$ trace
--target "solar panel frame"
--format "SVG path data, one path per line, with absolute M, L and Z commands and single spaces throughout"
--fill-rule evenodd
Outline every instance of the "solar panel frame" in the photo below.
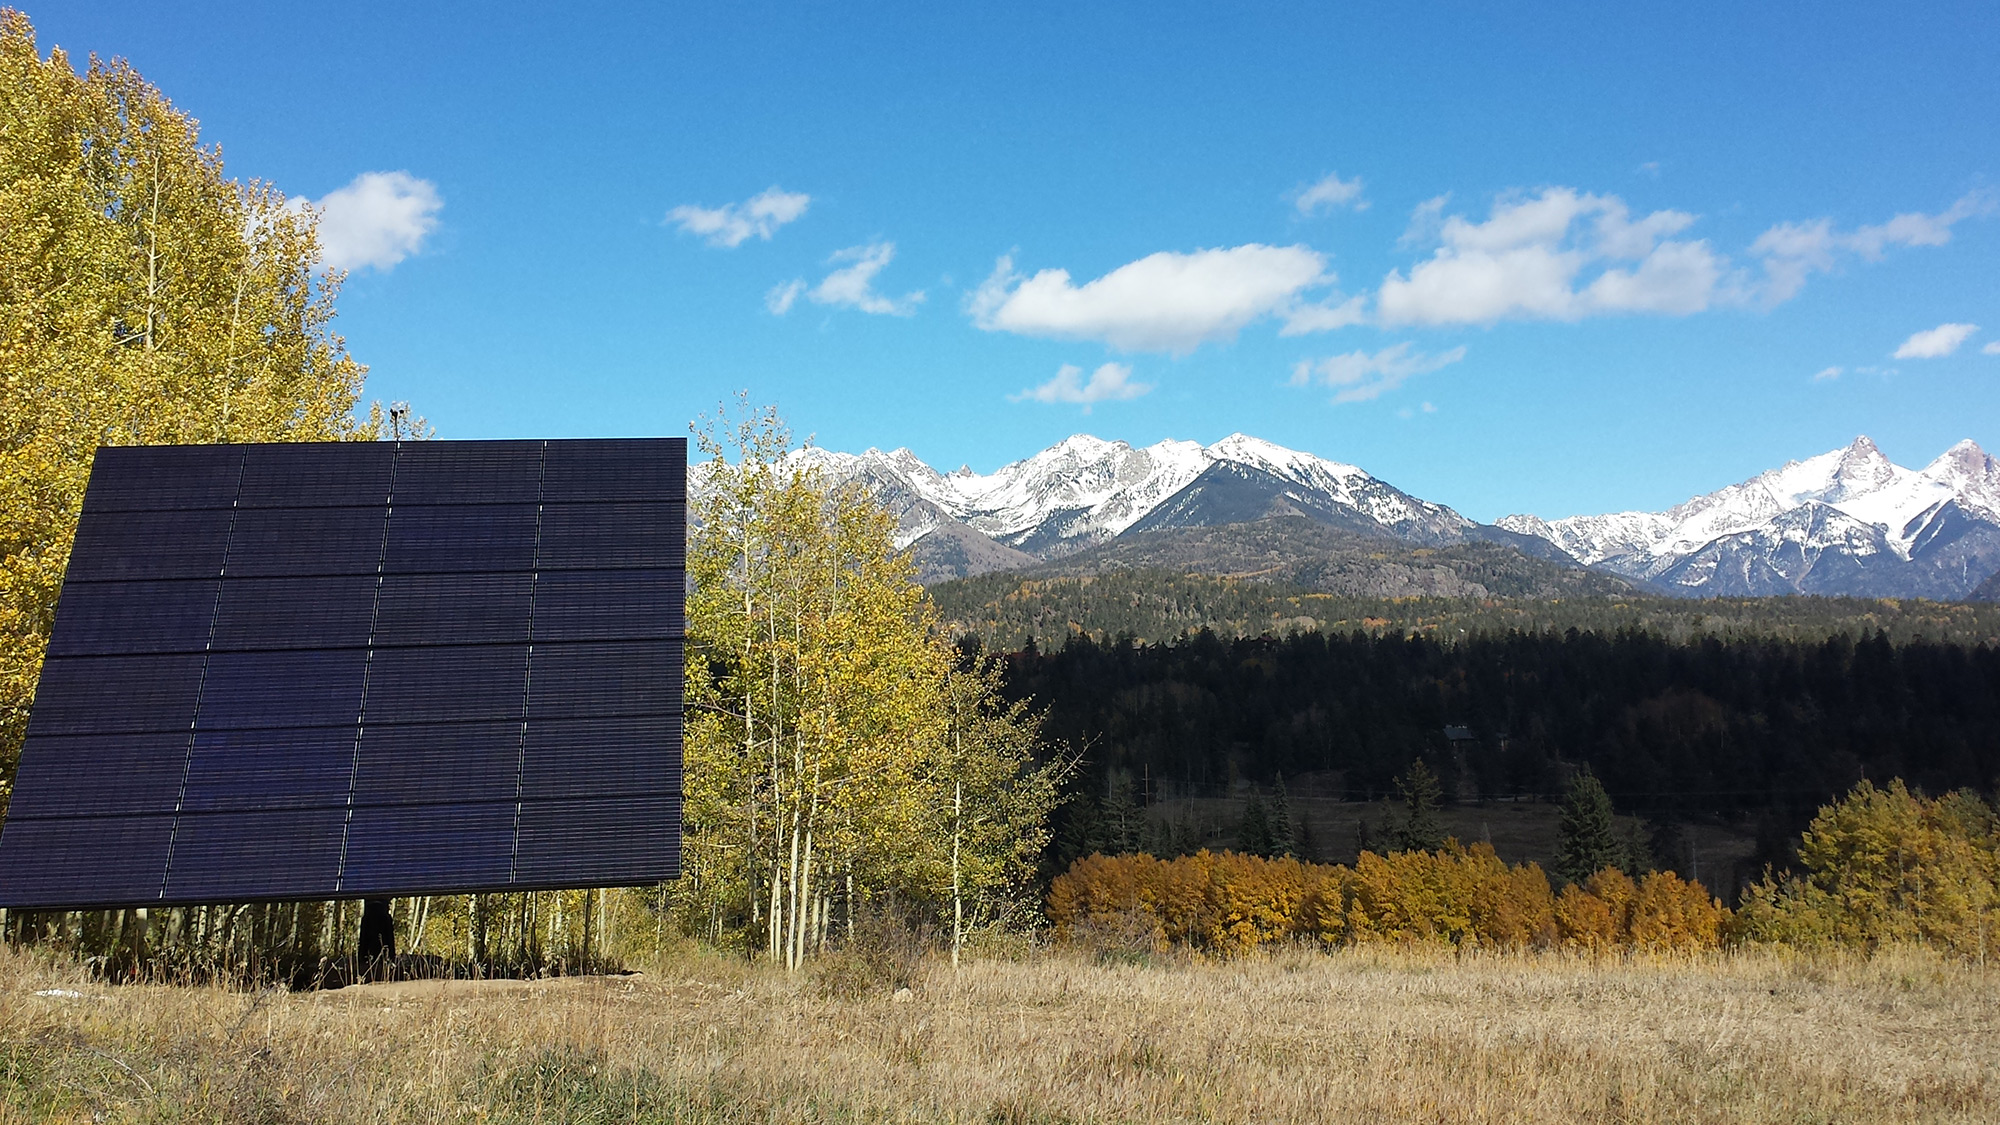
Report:
M 287 444 L 101 448 L 88 488 L 7 821 L 0 828 L 0 906 L 49 909 L 537 890 L 570 886 L 643 885 L 678 876 L 685 573 L 686 441 L 634 440 Z

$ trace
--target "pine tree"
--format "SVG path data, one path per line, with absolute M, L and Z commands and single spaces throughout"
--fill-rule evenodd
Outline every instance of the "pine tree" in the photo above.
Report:
M 1273 854 L 1273 839 L 1270 819 L 1261 797 L 1253 792 L 1250 798 L 1237 831 L 1236 850 L 1244 854 L 1268 857 Z
M 1206 834 L 1202 825 L 1196 818 L 1191 806 L 1184 804 L 1173 822 L 1171 847 L 1167 849 L 1171 855 L 1189 855 L 1199 851 L 1206 843 Z
M 1433 851 L 1443 845 L 1443 835 L 1438 816 L 1441 788 L 1435 775 L 1422 760 L 1418 758 L 1395 781 L 1403 796 L 1406 810 L 1404 821 L 1399 830 L 1396 841 L 1399 848 L 1406 851 Z
M 1598 779 L 1586 768 L 1573 779 L 1566 792 L 1561 816 L 1559 852 L 1552 871 L 1564 881 L 1581 884 L 1604 867 L 1624 867 L 1628 860 L 1627 849 L 1617 832 L 1612 804 Z
M 1137 802 L 1129 774 L 1114 770 L 1107 781 L 1106 793 L 1102 801 L 1103 849 L 1106 853 L 1116 855 L 1131 854 L 1139 851 L 1144 841 L 1144 812 Z
M 1287 793 L 1281 773 L 1276 776 L 1273 797 L 1268 817 L 1271 845 L 1270 856 L 1289 856 L 1297 854 L 1297 847 L 1294 826 Z

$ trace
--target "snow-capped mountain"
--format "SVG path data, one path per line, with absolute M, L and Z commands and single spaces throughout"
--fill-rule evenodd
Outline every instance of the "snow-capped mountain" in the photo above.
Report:
M 1141 525 L 1156 530 L 1169 508 L 1179 514 L 1163 526 L 1179 527 L 1226 521 L 1215 514 L 1212 491 L 1231 485 L 1229 511 L 1247 520 L 1242 482 L 1254 480 L 1256 502 L 1288 504 L 1329 522 L 1418 541 L 1454 541 L 1477 525 L 1448 508 L 1405 494 L 1357 467 L 1289 449 L 1237 433 L 1210 445 L 1170 440 L 1141 448 L 1080 434 L 986 476 L 964 468 L 942 475 L 905 449 L 850 454 L 812 449 L 798 454 L 835 482 L 860 481 L 899 518 L 899 545 L 918 543 L 943 530 L 963 542 L 962 527 L 1038 560 L 1053 558 L 1100 543 Z
M 1963 597 L 2000 567 L 2000 463 L 1969 440 L 1955 445 L 1921 471 L 1895 465 L 1864 435 L 1846 447 L 1783 466 L 1658 513 L 1630 512 L 1545 521 L 1529 514 L 1503 517 L 1496 526 L 1548 540 L 1581 562 L 1692 595 L 1796 593 Z

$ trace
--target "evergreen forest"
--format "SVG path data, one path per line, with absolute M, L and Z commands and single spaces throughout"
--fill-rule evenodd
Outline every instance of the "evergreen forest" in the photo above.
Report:
M 1790 866 L 1799 834 L 1819 808 L 1863 780 L 1903 779 L 1922 792 L 1993 791 L 2000 779 L 2000 651 L 1989 645 L 1841 633 L 1814 639 L 1749 635 L 1679 638 L 1627 627 L 1613 631 L 1513 630 L 1452 638 L 1381 631 L 1224 639 L 1207 630 L 1158 645 L 1077 635 L 1057 649 L 1029 645 L 1005 658 L 1007 693 L 1046 710 L 1046 735 L 1084 752 L 1071 800 L 1058 812 L 1057 844 L 1103 837 L 1088 821 L 1133 803 L 1262 791 L 1310 777 L 1316 792 L 1358 802 L 1392 796 L 1414 762 L 1436 775 L 1445 802 L 1556 798 L 1582 773 L 1598 778 L 1620 814 L 1643 817 L 1658 832 L 1679 824 L 1722 821 L 1754 826 L 1760 849 L 1745 877 L 1766 863 Z M 1054 853 L 1054 871 L 1075 857 Z

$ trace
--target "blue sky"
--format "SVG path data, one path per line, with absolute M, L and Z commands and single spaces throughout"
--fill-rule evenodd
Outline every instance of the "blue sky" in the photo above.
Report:
M 1964 436 L 2000 448 L 2000 16 L 1990 2 L 1950 5 L 1532 5 L 922 6 L 564 5 L 29 5 L 44 46 L 127 57 L 221 144 L 229 171 L 325 204 L 334 253 L 353 266 L 338 321 L 378 398 L 412 400 L 445 437 L 670 435 L 741 387 L 831 449 L 908 446 L 935 465 L 990 470 L 1080 430 L 1138 443 L 1245 432 L 1344 461 L 1480 519 L 1659 507 L 1869 433 L 1899 463 L 1920 465 Z

